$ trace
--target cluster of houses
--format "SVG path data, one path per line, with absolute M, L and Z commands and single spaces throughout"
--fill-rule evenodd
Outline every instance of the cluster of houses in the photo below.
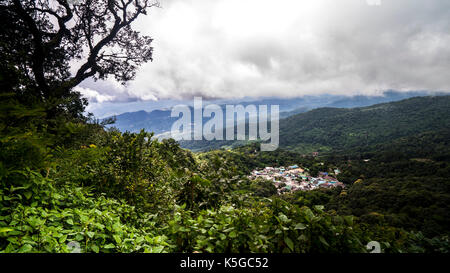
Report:
M 297 165 L 286 167 L 267 167 L 261 170 L 253 170 L 249 178 L 253 180 L 259 178 L 271 181 L 274 183 L 278 190 L 279 194 L 287 192 L 292 192 L 300 190 L 305 191 L 321 188 L 344 187 L 344 184 L 340 182 L 332 175 L 326 172 L 320 172 L 317 177 L 312 177 L 302 168 Z M 338 169 L 334 171 L 335 176 L 340 173 Z

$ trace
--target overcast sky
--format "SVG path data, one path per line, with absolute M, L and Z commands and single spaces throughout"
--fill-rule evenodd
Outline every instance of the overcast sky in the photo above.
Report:
M 162 8 L 152 9 L 148 16 L 141 18 L 134 26 L 143 33 L 154 38 L 154 61 L 142 66 L 135 80 L 124 87 L 112 81 L 102 82 L 85 81 L 80 89 L 92 103 L 115 102 L 162 99 L 187 99 L 199 94 L 205 98 L 226 98 L 268 96 L 297 96 L 322 93 L 341 94 L 378 94 L 385 90 L 392 89 L 402 91 L 419 90 L 450 91 L 450 0 L 381 0 L 381 5 L 369 5 L 376 0 L 160 0 Z

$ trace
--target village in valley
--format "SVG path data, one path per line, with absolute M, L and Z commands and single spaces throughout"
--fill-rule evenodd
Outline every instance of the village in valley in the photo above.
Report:
M 259 169 L 253 170 L 249 178 L 253 180 L 262 179 L 272 181 L 278 190 L 279 194 L 301 190 L 302 191 L 307 191 L 319 188 L 345 187 L 343 183 L 338 181 L 336 177 L 340 172 L 337 168 L 333 174 L 326 172 L 319 172 L 318 177 L 313 177 L 304 169 L 296 165 L 287 167 L 267 167 L 263 169 Z

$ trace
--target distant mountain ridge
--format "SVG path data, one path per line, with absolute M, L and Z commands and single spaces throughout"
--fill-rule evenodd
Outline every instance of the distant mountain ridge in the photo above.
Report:
M 280 120 L 280 148 L 302 153 L 338 151 L 357 151 L 362 152 L 371 150 L 375 147 L 386 149 L 392 147 L 391 143 L 400 143 L 406 139 L 422 139 L 424 135 L 428 137 L 425 143 L 430 142 L 430 138 L 433 134 L 444 135 L 450 126 L 450 96 L 438 96 L 416 97 L 396 102 L 384 103 L 366 107 L 350 108 L 339 108 L 325 107 L 294 115 Z M 244 141 L 206 141 L 182 141 L 181 146 L 196 151 L 233 147 L 249 143 Z M 403 149 L 408 149 L 406 144 L 402 144 Z
M 265 98 L 258 100 L 245 101 L 235 100 L 230 103 L 246 106 L 251 104 L 256 105 L 280 105 L 280 118 L 286 118 L 293 115 L 306 112 L 310 110 L 322 107 L 338 107 L 343 108 L 362 107 L 384 102 L 396 101 L 407 98 L 426 95 L 430 93 L 424 92 L 405 92 L 387 91 L 380 96 L 356 96 L 350 97 L 339 95 L 329 95 L 307 96 L 296 98 Z M 128 131 L 133 132 L 137 132 L 144 128 L 147 131 L 154 132 L 156 135 L 169 132 L 172 125 L 178 118 L 171 118 L 171 110 L 167 109 L 162 109 L 149 112 L 143 110 L 134 112 L 128 112 L 116 116 L 116 123 L 110 126 L 118 129 L 123 132 Z M 222 107 L 227 102 L 223 102 Z
M 437 132 L 446 128 L 450 128 L 450 96 L 439 96 L 417 97 L 395 102 L 377 104 L 372 106 L 349 109 L 341 108 L 321 108 L 286 118 L 280 122 L 280 146 L 294 150 L 304 151 L 307 146 L 322 150 L 364 149 L 373 145 L 386 144 L 401 138 L 410 137 L 428 132 Z
M 124 131 L 137 132 L 142 129 L 159 134 L 170 130 L 171 126 L 178 118 L 171 118 L 171 110 L 155 110 L 151 112 L 147 112 L 142 110 L 137 112 L 129 112 L 116 116 L 116 122 L 110 127 L 115 127 L 121 131 L 126 132 Z

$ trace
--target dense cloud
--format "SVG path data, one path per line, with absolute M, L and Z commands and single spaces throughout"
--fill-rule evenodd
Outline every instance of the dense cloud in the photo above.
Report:
M 124 87 L 112 82 L 102 83 L 85 82 L 82 86 L 90 89 L 88 93 L 92 101 L 118 101 L 164 99 L 170 98 L 183 99 L 198 95 L 208 98 L 225 98 L 249 96 L 297 96 L 322 93 L 343 94 L 378 94 L 387 89 L 404 90 L 450 91 L 450 10 L 450 0 L 381 0 L 381 6 L 368 5 L 369 0 L 213 0 L 160 0 L 163 8 L 152 10 L 149 15 L 136 23 L 135 27 L 154 38 L 154 62 L 146 64 L 142 67 L 135 80 Z

